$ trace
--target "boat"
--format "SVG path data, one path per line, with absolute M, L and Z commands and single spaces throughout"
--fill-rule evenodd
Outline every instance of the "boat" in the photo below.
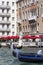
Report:
M 35 53 L 29 53 L 19 52 L 15 52 L 13 51 L 12 53 L 14 57 L 16 57 L 19 61 L 24 62 L 41 62 L 39 63 L 43 62 L 43 55 Z
M 42 54 L 38 53 L 38 54 L 36 52 L 34 53 L 35 52 L 29 53 L 29 50 L 28 53 L 23 51 L 24 52 L 19 51 L 19 49 L 15 48 L 15 50 L 13 49 L 12 53 L 14 57 L 16 57 L 19 61 L 26 62 L 41 62 L 39 63 L 43 62 L 43 54 L 41 53 Z M 29 37 L 24 36 L 25 38 L 34 39 L 39 39 L 35 41 L 38 43 L 39 41 L 41 44 L 40 38 L 43 38 L 43 36 L 27 36 Z M 19 41 L 20 45 L 22 42 L 21 39 L 22 41 L 21 37 L 22 38 L 21 36 Z M 39 48 L 39 51 L 38 52 L 41 50 Z M 20 41 L 21 41 L 21 42 L 20 43 Z M 40 46 L 41 48 L 41 45 Z M 34 48 L 33 47 L 33 49 L 34 49 Z M 30 50 L 30 52 L 31 52 L 31 51 Z
M 39 55 L 34 53 L 20 53 L 18 57 L 19 61 L 26 62 L 41 62 L 39 63 L 43 62 L 43 55 Z

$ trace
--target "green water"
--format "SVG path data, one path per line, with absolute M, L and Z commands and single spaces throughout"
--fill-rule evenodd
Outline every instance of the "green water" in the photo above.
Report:
M 12 56 L 12 54 L 11 49 L 7 48 L 0 48 L 0 65 L 43 65 L 43 63 L 31 63 L 21 62 L 17 59 Z

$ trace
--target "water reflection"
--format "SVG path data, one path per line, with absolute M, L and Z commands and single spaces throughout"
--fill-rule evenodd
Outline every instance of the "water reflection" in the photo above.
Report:
M 17 59 L 12 56 L 12 54 L 11 49 L 7 48 L 0 48 L 0 65 L 43 65 L 43 63 L 31 63 L 21 62 Z

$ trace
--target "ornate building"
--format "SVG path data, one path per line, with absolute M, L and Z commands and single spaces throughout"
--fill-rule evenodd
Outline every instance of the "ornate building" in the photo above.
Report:
M 21 30 L 24 35 L 33 34 L 41 33 L 42 35 L 43 31 L 43 0 L 19 0 L 16 2 L 17 6 L 17 34 L 21 33 L 20 32 Z

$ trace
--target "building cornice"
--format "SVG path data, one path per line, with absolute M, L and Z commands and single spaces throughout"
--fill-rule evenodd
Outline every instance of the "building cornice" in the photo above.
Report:
M 24 0 L 19 0 L 15 3 L 18 3 Z

